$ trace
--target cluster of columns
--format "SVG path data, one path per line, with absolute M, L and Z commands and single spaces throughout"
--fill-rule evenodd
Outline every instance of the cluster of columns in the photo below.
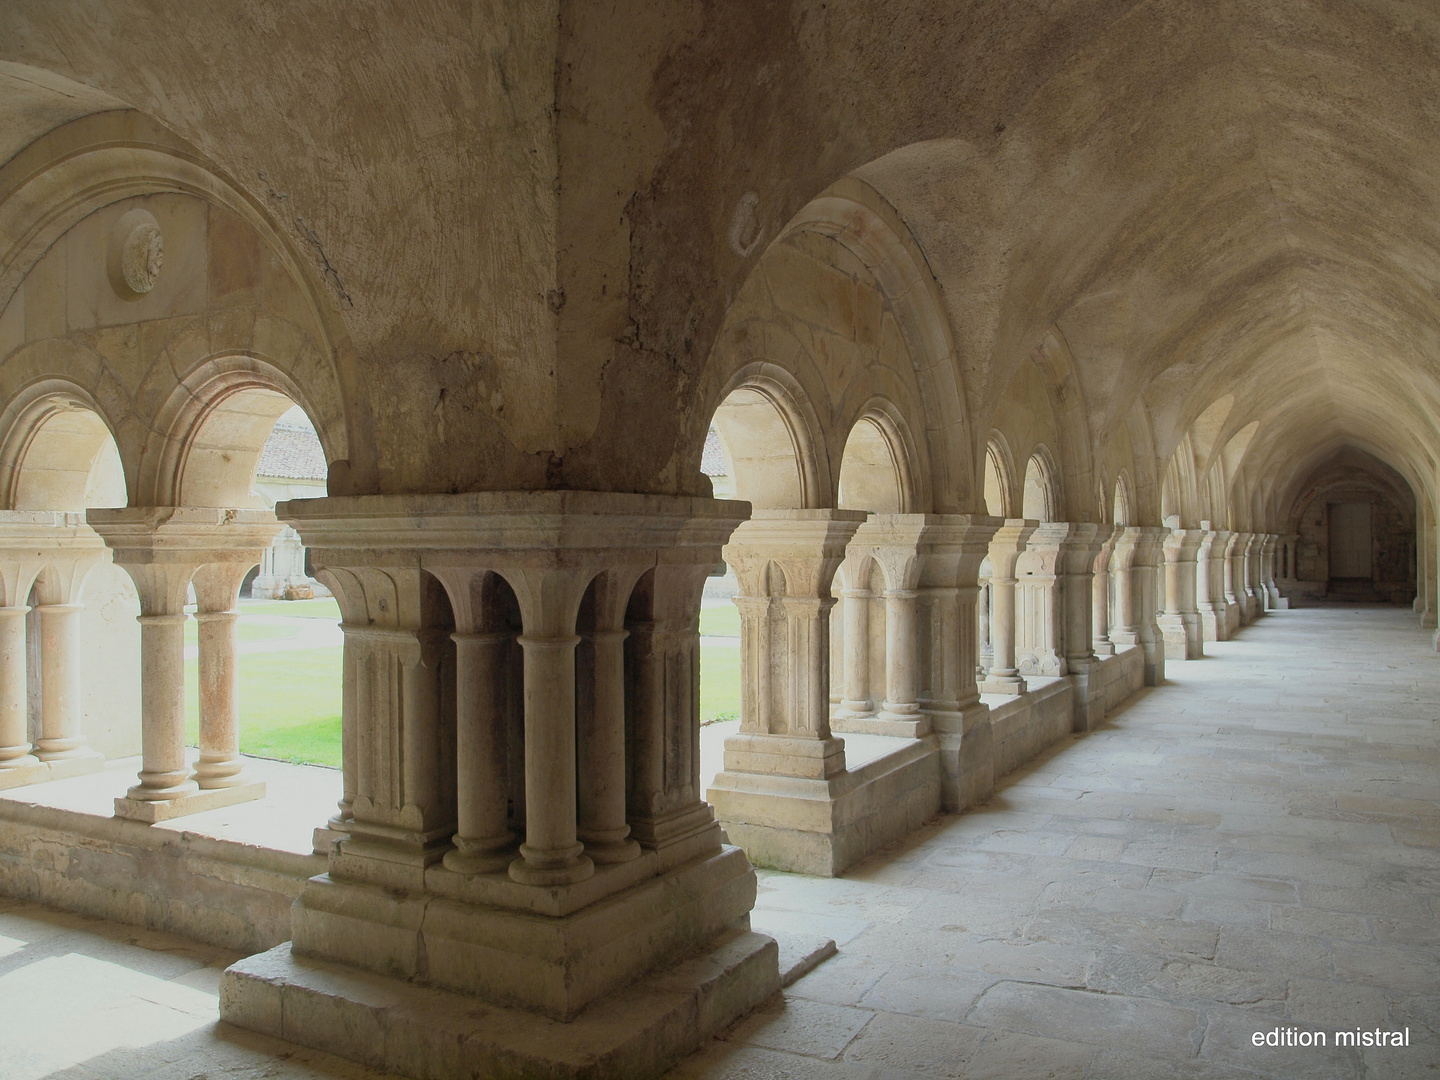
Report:
M 320 575 L 341 605 L 344 635 L 343 800 L 323 832 L 330 840 L 328 874 L 309 883 L 294 909 L 294 950 L 301 954 L 427 981 L 568 1017 L 595 997 L 736 924 L 754 901 L 755 877 L 741 851 L 729 848 L 699 785 L 699 611 L 705 581 L 745 506 L 716 500 L 574 492 L 309 500 L 281 504 L 280 511 L 305 539 Z M 646 942 L 616 951 L 640 919 L 647 922 Z M 607 914 L 577 923 L 578 912 L 609 896 Z M 661 877 L 678 873 L 688 884 L 662 886 Z
M 1111 656 L 1118 645 L 1142 648 L 1147 686 L 1163 681 L 1165 656 L 1192 659 L 1202 655 L 1204 641 L 1226 640 L 1242 625 L 1285 603 L 1275 579 L 1277 554 L 1288 538 L 1273 534 L 1231 532 L 1202 521 L 1199 528 L 1083 525 L 1010 520 L 995 532 L 989 548 L 989 574 L 983 578 L 981 688 L 988 694 L 1018 694 L 1034 676 L 1076 675 L 1088 656 Z M 1081 587 L 1090 591 L 1088 604 L 1078 595 Z
M 1209 521 L 1201 521 L 1199 529 L 1169 528 L 1163 543 L 1165 563 L 1164 610 L 1158 621 L 1171 654 L 1193 660 L 1203 655 L 1203 642 L 1229 639 L 1240 626 L 1253 621 L 1268 611 L 1287 605 L 1276 581 L 1277 552 L 1286 538 L 1276 534 L 1241 532 L 1213 528 Z
M 0 511 L 0 654 L 0 787 L 9 787 L 100 770 L 102 757 L 89 747 L 82 730 L 83 704 L 83 666 L 81 632 L 81 592 L 89 571 L 106 557 L 104 545 L 79 515 L 44 511 Z M 34 673 L 29 668 L 31 633 L 38 632 L 40 703 L 38 730 L 32 743 L 29 688 Z M 33 598 L 38 627 L 28 618 Z
M 115 802 L 115 815 L 149 823 L 263 797 L 265 786 L 244 775 L 238 735 L 238 593 L 244 575 L 256 564 L 280 526 L 269 511 L 161 507 L 88 510 L 86 519 L 134 583 L 140 600 L 141 652 L 142 764 L 137 783 Z M 195 588 L 200 692 L 199 758 L 193 770 L 187 764 L 185 746 L 185 607 L 191 585 Z
M 1113 655 L 1117 646 L 1139 646 L 1145 651 L 1147 684 L 1163 678 L 1164 649 L 1153 606 L 1155 575 L 1165 530 L 1011 519 L 997 530 L 989 546 L 989 576 L 982 582 L 990 599 L 981 633 L 992 643 L 988 663 L 981 667 L 981 688 L 986 694 L 1011 695 L 1022 693 L 1034 679 L 1068 677 L 1076 689 L 1076 730 L 1089 730 L 1103 714 L 1103 693 L 1092 683 L 1098 658 Z
M 975 685 L 977 576 L 996 519 L 964 515 L 873 515 L 847 510 L 760 510 L 737 530 L 723 552 L 739 581 L 742 693 L 740 731 L 726 740 L 723 768 L 708 794 L 731 837 L 764 864 L 830 875 L 918 824 L 909 806 L 934 798 L 921 820 L 944 804 L 957 808 L 976 799 L 965 756 L 979 735 L 966 738 L 988 714 Z M 847 770 L 843 737 L 836 732 L 897 736 L 906 741 L 885 772 L 892 789 L 877 795 L 865 777 Z M 938 745 L 944 766 L 937 786 L 932 767 L 927 781 L 921 759 Z M 843 589 L 834 588 L 843 564 Z M 844 606 L 835 613 L 837 590 Z
M 937 742 L 941 748 L 945 806 L 958 809 L 989 791 L 983 774 L 989 730 L 981 694 L 1017 695 L 1037 680 L 1069 680 L 1075 731 L 1091 730 L 1104 716 L 1107 673 L 1101 659 L 1130 646 L 1140 650 L 1146 684 L 1163 682 L 1165 656 L 1198 657 L 1205 638 L 1218 639 L 1276 602 L 1271 556 L 1276 538 L 1203 527 L 1196 529 L 922 515 L 871 515 L 845 510 L 760 511 L 736 530 L 724 553 L 740 585 L 742 705 L 740 731 L 726 740 L 724 766 L 708 793 L 730 835 L 765 864 L 824 873 L 837 872 L 858 850 L 845 831 L 862 815 L 870 837 L 886 835 L 885 806 L 865 796 L 867 777 L 847 770 L 844 735 L 877 734 Z M 899 791 L 898 764 L 887 781 Z

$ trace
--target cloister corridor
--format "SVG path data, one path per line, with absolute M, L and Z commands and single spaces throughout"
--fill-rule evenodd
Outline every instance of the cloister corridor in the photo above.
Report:
M 1142 693 L 1090 735 L 1069 739 L 1010 777 L 986 806 L 942 819 L 836 880 L 762 872 L 757 926 L 834 937 L 839 953 L 668 1074 L 675 1080 L 706 1078 L 1097 1078 L 1364 1077 L 1392 1080 L 1435 1075 L 1440 1066 L 1440 988 L 1436 888 L 1440 881 L 1440 674 L 1429 639 L 1406 609 L 1379 607 L 1278 610 L 1197 660 L 1169 664 L 1167 685 Z M 377 1077 L 356 1065 L 215 1023 L 219 971 L 236 956 L 160 935 L 3 900 L 0 904 L 0 1071 L 9 1080 Z M 1358 1051 L 1256 1048 L 1251 1036 L 1276 1029 L 1410 1029 L 1409 1048 Z

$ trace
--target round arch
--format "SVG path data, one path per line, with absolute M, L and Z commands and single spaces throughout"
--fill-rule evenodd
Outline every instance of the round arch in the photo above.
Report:
M 813 509 L 825 507 L 832 489 L 829 465 L 823 450 L 818 419 L 798 382 L 784 368 L 760 361 L 742 368 L 732 379 L 710 421 L 724 449 L 734 480 L 734 498 L 750 502 L 756 509 Z
M 1015 518 L 1014 480 L 1015 468 L 1012 455 L 1004 436 L 998 432 L 993 432 L 985 450 L 985 471 L 983 492 L 987 515 L 1008 519 Z
M 912 513 L 926 501 L 917 487 L 918 470 L 915 448 L 902 414 L 889 402 L 880 398 L 871 398 L 852 425 L 844 446 L 838 477 L 836 506 L 846 509 L 861 509 L 879 513 Z
M 324 418 L 327 455 L 333 464 L 343 463 L 347 487 L 376 482 L 372 429 L 345 327 L 332 292 L 307 255 L 301 252 L 263 206 L 232 182 L 200 152 L 144 114 L 126 107 L 85 115 L 54 128 L 32 141 L 0 168 L 0 235 L 9 242 L 0 243 L 0 311 L 4 308 L 31 269 L 65 233 L 98 209 L 139 196 L 167 193 L 190 195 L 233 214 L 250 228 L 299 289 L 300 304 L 317 339 L 304 363 L 324 369 L 314 374 L 336 386 L 334 409 L 306 409 L 318 423 Z M 286 345 L 283 332 L 270 335 Z
M 1041 445 L 1036 447 L 1027 464 L 1024 482 L 1022 505 L 1022 518 L 1044 522 L 1053 522 L 1059 518 L 1064 504 L 1057 480 L 1057 472 L 1051 453 L 1047 447 Z
M 139 463 L 135 495 L 145 500 L 137 505 L 209 505 L 237 507 L 249 504 L 248 484 L 262 448 L 276 420 L 293 405 L 299 405 L 313 421 L 328 463 L 336 460 L 333 435 L 317 417 L 313 397 L 279 366 L 255 355 L 230 355 L 198 363 L 171 393 L 157 413 L 154 427 L 165 435 L 147 441 Z

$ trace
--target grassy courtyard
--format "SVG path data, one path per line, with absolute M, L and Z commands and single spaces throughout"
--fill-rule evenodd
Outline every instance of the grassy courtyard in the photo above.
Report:
M 308 601 L 243 601 L 239 632 L 243 652 L 240 658 L 240 748 L 244 754 L 335 767 L 341 766 L 341 712 L 342 648 L 292 648 L 284 644 L 303 638 L 309 620 L 340 621 L 338 606 L 333 599 Z M 734 719 L 739 713 L 739 647 L 727 644 L 710 644 L 701 638 L 701 722 Z M 729 605 L 702 611 L 701 633 L 718 637 L 739 637 L 738 612 Z M 194 746 L 198 739 L 198 662 L 192 658 L 186 662 L 188 741 Z M 243 651 L 246 644 L 274 642 L 282 646 L 275 651 Z M 196 645 L 196 623 L 187 622 L 187 645 Z

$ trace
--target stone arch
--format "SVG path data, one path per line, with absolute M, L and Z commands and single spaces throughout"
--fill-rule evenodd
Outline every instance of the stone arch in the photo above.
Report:
M 1114 487 L 1113 506 L 1113 521 L 1115 525 L 1127 527 L 1138 524 L 1135 516 L 1134 503 L 1129 478 L 1126 472 L 1122 470 L 1117 476 Z
M 1027 464 L 1024 482 L 1022 512 L 1023 518 L 1047 522 L 1057 521 L 1062 511 L 1063 504 L 1062 492 L 1057 482 L 1057 471 L 1052 455 L 1047 447 L 1041 445 L 1036 447 Z
M 1201 508 L 1201 495 L 1197 478 L 1196 459 L 1190 434 L 1186 433 L 1181 439 L 1164 470 L 1161 488 L 1161 517 L 1163 521 L 1177 520 L 1181 527 L 1194 527 L 1203 515 Z
M 1008 444 L 1002 434 L 997 431 L 992 433 L 985 452 L 985 474 L 983 492 L 987 515 L 1004 518 L 1015 518 L 1014 482 L 1015 466 Z
M 239 507 L 249 505 L 248 490 L 259 454 L 277 418 L 297 403 L 313 421 L 328 461 L 334 461 L 333 438 L 316 418 L 315 398 L 282 367 L 253 355 L 223 357 L 199 363 L 172 391 L 153 419 L 154 434 L 147 440 L 139 465 L 136 489 L 137 505 L 218 505 Z
M 918 402 L 924 417 L 926 453 L 915 457 L 926 466 L 922 478 L 937 512 L 968 511 L 975 500 L 972 440 L 966 434 L 968 410 L 954 336 L 940 289 L 919 246 L 896 210 L 874 187 L 857 177 L 848 175 L 804 206 L 775 242 L 796 231 L 813 231 L 832 237 L 864 263 L 890 301 L 908 349 L 918 387 Z
M 62 379 L 43 379 L 30 385 L 8 403 L 0 417 L 0 505 L 7 509 L 46 509 L 80 513 L 88 506 L 125 506 L 128 486 L 112 424 L 95 398 L 81 387 Z
M 165 193 L 187 194 L 233 214 L 257 234 L 262 245 L 296 285 L 315 353 L 307 362 L 322 369 L 336 388 L 334 408 L 310 412 L 318 421 L 325 417 L 332 460 L 346 489 L 375 482 L 373 438 L 368 406 L 359 390 L 354 357 L 334 292 L 308 252 L 300 251 L 263 205 L 228 180 L 201 152 L 143 114 L 127 107 L 81 116 L 38 137 L 0 167 L 0 235 L 9 241 L 0 245 L 0 312 L 31 270 L 64 234 L 95 211 L 133 197 Z M 263 327 L 255 326 L 256 341 L 264 337 Z
M 837 578 L 844 589 L 874 590 L 878 581 L 881 591 L 890 587 L 884 565 L 873 554 L 867 553 L 859 558 L 848 558 L 837 571 Z
M 926 502 L 917 490 L 918 467 L 915 450 L 902 414 L 886 399 L 872 398 L 852 426 L 844 446 L 838 477 L 836 504 L 839 508 L 867 510 L 880 513 L 911 513 Z
M 1092 481 L 1095 471 L 1086 402 L 1070 347 L 1059 327 L 1053 323 L 1040 344 L 1032 352 L 1031 357 L 1041 374 L 1049 398 L 1058 440 L 1055 454 L 1049 458 L 1057 501 L 1053 511 L 1058 518 L 1076 522 L 1090 520 L 1096 511 L 1079 503 L 1095 488 Z
M 822 508 L 829 499 L 832 488 L 819 422 L 806 394 L 790 373 L 777 365 L 761 362 L 746 366 L 734 375 L 713 416 L 712 424 L 719 437 L 735 482 L 735 498 L 751 502 L 756 509 Z

